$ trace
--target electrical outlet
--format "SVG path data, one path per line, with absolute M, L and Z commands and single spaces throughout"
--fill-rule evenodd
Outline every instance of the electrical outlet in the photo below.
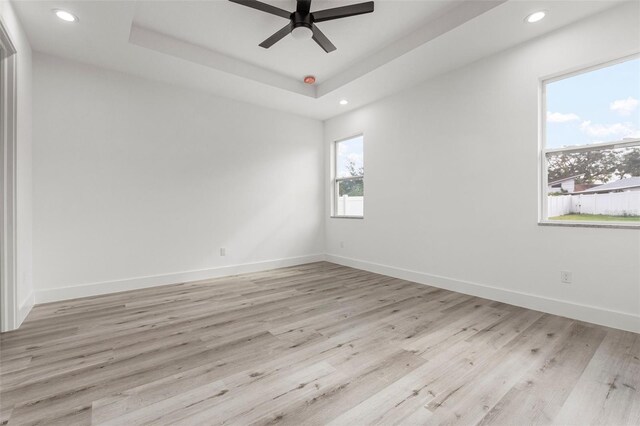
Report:
M 561 271 L 560 278 L 562 283 L 564 283 L 568 284 L 572 283 L 572 273 L 569 271 Z
M 340 241 L 340 248 L 344 248 L 344 242 L 342 241 Z
M 220 256 L 226 256 L 226 248 L 222 247 L 224 248 L 220 248 Z

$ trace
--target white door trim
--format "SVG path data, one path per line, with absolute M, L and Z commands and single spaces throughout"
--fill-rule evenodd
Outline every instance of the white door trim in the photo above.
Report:
M 16 50 L 7 32 L 4 24 L 0 19 L 0 152 L 2 156 L 0 160 L 0 174 L 2 182 L 0 186 L 0 313 L 0 331 L 7 331 L 15 329 L 18 323 L 17 317 L 18 311 L 17 291 L 16 218 L 16 168 L 17 164 L 16 115 Z

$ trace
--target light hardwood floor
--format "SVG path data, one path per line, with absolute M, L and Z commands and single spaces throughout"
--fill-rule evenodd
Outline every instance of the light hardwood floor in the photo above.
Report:
M 589 424 L 640 425 L 640 335 L 607 328 L 331 264 L 319 263 L 208 281 L 167 286 L 36 306 L 18 331 L 1 334 L 1 424 L 85 425 L 92 424 L 119 425 L 155 424 L 180 425 L 235 424 L 292 425 L 493 424 L 506 425 L 557 424 L 585 425 Z

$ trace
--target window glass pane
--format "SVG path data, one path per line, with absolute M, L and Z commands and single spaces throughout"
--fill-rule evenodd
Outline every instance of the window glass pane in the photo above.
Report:
M 640 138 L 640 58 L 639 58 L 562 79 L 545 85 L 546 99 L 546 148 L 556 148 L 622 140 L 628 138 Z
M 336 207 L 337 215 L 358 216 L 363 216 L 363 204 L 364 198 L 363 179 L 359 178 L 340 181 L 337 182 L 337 188 L 336 188 L 338 195 L 336 202 Z
M 354 138 L 336 143 L 336 177 L 340 178 L 344 177 L 359 176 L 364 176 L 363 153 L 363 136 L 359 136 Z
M 338 181 L 338 195 L 341 197 L 346 195 L 351 197 L 358 196 L 362 197 L 364 195 L 363 184 L 363 179 L 348 179 L 350 180 Z
M 560 152 L 547 154 L 548 175 L 547 196 L 547 213 L 550 220 L 590 221 L 595 222 L 618 221 L 640 223 L 640 145 L 628 148 L 606 149 L 578 152 Z

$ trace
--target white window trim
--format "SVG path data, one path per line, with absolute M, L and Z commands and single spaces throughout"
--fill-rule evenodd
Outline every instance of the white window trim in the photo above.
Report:
M 554 82 L 631 60 L 640 58 L 640 53 L 631 55 L 590 66 L 551 76 L 540 79 L 539 116 L 539 189 L 539 213 L 538 224 L 545 226 L 581 227 L 594 228 L 640 229 L 640 224 L 632 224 L 622 221 L 599 222 L 593 221 L 554 221 L 548 219 L 548 208 L 547 203 L 548 173 L 547 154 L 552 153 L 564 152 L 568 153 L 575 152 L 622 148 L 640 146 L 640 139 L 628 139 L 603 143 L 546 149 L 546 112 L 547 108 L 546 95 L 546 85 Z
M 365 177 L 364 173 L 360 176 L 347 177 L 341 178 L 338 177 L 337 166 L 337 145 L 342 142 L 359 137 L 363 137 L 363 157 L 364 155 L 364 133 L 356 133 L 354 135 L 336 140 L 333 142 L 331 150 L 332 172 L 332 195 L 331 218 L 346 219 L 364 219 L 364 202 L 363 205 L 363 215 L 341 215 L 337 214 L 338 198 L 338 184 L 342 181 L 362 179 L 364 187 Z

